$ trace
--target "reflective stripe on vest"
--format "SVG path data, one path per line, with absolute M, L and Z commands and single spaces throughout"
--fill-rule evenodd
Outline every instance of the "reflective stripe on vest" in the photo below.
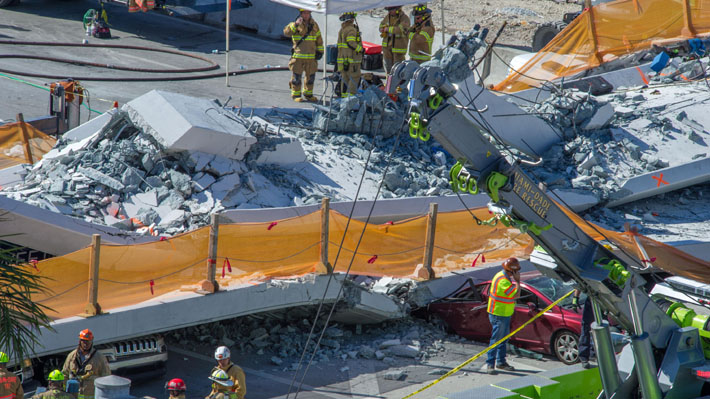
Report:
M 496 273 L 493 279 L 489 290 L 488 309 L 488 313 L 500 316 L 510 316 L 513 314 L 515 307 L 515 301 L 514 296 L 517 291 L 516 286 L 506 275 L 503 271 Z M 507 280 L 511 285 L 504 290 L 500 283 Z
M 12 394 L 4 396 L 0 396 L 0 399 L 15 399 L 16 395 L 17 394 L 13 393 Z

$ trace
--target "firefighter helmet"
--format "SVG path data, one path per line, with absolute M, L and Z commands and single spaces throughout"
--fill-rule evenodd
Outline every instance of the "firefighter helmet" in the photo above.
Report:
M 4 352 L 0 352 L 0 363 L 8 363 L 9 361 L 9 356 L 5 353 Z
M 353 12 L 345 12 L 338 18 L 342 21 L 345 21 L 355 19 L 357 15 L 357 13 Z
M 48 381 L 64 381 L 64 377 L 63 373 L 59 370 L 54 370 L 49 374 L 48 379 Z
M 510 272 L 514 272 L 519 271 L 521 267 L 520 266 L 518 259 L 514 257 L 513 257 L 506 259 L 502 264 L 504 270 Z
M 165 386 L 165 389 L 169 391 L 182 391 L 182 392 L 186 391 L 186 385 L 185 383 L 182 379 L 178 378 L 174 378 L 167 382 Z
M 224 386 L 230 387 L 234 385 L 234 383 L 229 377 L 229 376 L 224 370 L 217 368 L 212 373 L 209 379 L 215 382 Z
M 214 356 L 216 360 L 220 360 L 230 358 L 231 356 L 230 350 L 225 346 L 219 346 L 215 351 L 215 352 Z
M 431 11 L 427 6 L 425 3 L 420 3 L 413 8 L 413 12 L 415 16 L 423 16 L 431 13 Z
M 85 330 L 80 331 L 79 335 L 79 339 L 82 340 L 93 341 L 94 337 L 92 332 L 88 329 L 83 329 Z

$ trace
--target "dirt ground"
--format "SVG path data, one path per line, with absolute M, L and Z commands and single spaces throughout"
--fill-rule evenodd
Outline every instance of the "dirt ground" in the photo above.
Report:
M 444 20 L 447 33 L 454 33 L 459 30 L 468 31 L 477 23 L 484 27 L 488 27 L 491 32 L 489 38 L 493 37 L 505 20 L 508 24 L 497 43 L 501 44 L 530 47 L 533 35 L 539 25 L 548 22 L 561 21 L 564 13 L 579 11 L 581 6 L 572 2 L 568 3 L 551 0 L 484 0 L 480 1 L 466 0 L 443 0 L 444 8 Z M 436 0 L 428 4 L 433 11 L 432 18 L 438 30 L 441 26 L 441 8 L 442 0 Z M 384 9 L 369 12 L 374 16 L 384 16 Z M 403 7 L 407 14 L 411 12 L 412 6 Z

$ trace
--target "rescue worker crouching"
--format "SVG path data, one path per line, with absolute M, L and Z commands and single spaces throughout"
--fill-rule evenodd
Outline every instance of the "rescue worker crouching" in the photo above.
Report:
M 388 13 L 381 22 L 379 26 L 380 34 L 382 38 L 382 46 L 384 66 L 386 73 L 389 74 L 393 65 L 397 63 L 405 60 L 409 41 L 408 35 L 410 26 L 410 22 L 408 17 L 402 10 L 402 6 L 393 6 L 391 7 L 385 7 Z
M 78 399 L 94 399 L 94 380 L 99 377 L 108 376 L 111 372 L 106 358 L 93 347 L 93 333 L 88 329 L 80 331 L 79 338 L 79 343 L 77 348 L 68 354 L 62 369 L 62 373 L 72 378 L 78 379 L 79 383 Z
M 7 369 L 7 364 L 9 361 L 9 357 L 5 352 L 0 352 L 0 378 L 3 382 L 0 386 L 0 398 L 7 399 L 23 399 L 24 393 L 19 377 L 11 371 Z
M 342 22 L 338 37 L 338 44 L 337 67 L 341 77 L 341 97 L 347 97 L 356 93 L 359 86 L 361 74 L 361 65 L 363 57 L 363 50 L 360 32 L 355 20 L 357 14 L 353 12 L 345 12 L 339 17 Z
M 435 29 L 431 20 L 431 10 L 427 8 L 426 4 L 420 4 L 414 7 L 413 13 L 415 20 L 415 24 L 409 28 L 409 53 L 410 59 L 420 64 L 431 59 L 433 38 L 434 38 Z
M 185 399 L 186 388 L 186 384 L 181 378 L 175 378 L 170 380 L 170 381 L 166 383 L 165 387 L 169 394 L 169 399 Z
M 212 371 L 212 377 L 218 372 L 225 372 L 231 383 L 229 386 L 229 391 L 235 395 L 229 397 L 232 399 L 244 399 L 246 392 L 245 372 L 238 366 L 231 362 L 231 351 L 225 346 L 220 346 L 215 351 L 214 357 L 217 362 L 217 366 L 214 367 Z M 216 393 L 215 389 L 224 386 L 219 384 L 213 384 L 213 390 L 211 395 Z M 210 377 L 213 381 L 218 382 L 211 377 Z
M 48 384 L 47 391 L 32 396 L 32 399 L 73 399 L 74 397 L 72 394 L 65 392 L 64 386 L 64 382 L 65 378 L 63 374 L 60 370 L 55 370 L 49 373 L 48 380 Z
M 304 9 L 299 9 L 300 14 L 296 21 L 290 23 L 284 28 L 283 33 L 286 37 L 290 37 L 293 43 L 289 65 L 292 76 L 289 83 L 292 99 L 297 102 L 306 101 L 314 102 L 318 100 L 313 95 L 313 91 L 317 69 L 317 61 L 323 56 L 324 52 L 323 41 L 318 24 L 311 17 L 311 12 Z M 305 72 L 305 85 L 303 85 L 302 76 Z

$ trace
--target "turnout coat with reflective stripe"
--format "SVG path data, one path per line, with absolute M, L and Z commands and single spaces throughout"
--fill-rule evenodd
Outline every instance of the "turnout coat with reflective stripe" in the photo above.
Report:
M 380 23 L 380 28 L 385 28 L 386 30 L 385 35 L 382 40 L 382 46 L 384 51 L 387 47 L 394 53 L 406 54 L 409 39 L 407 33 L 410 26 L 410 21 L 406 14 L 400 11 L 398 15 L 394 17 L 390 16 L 389 12 Z
M 283 34 L 292 39 L 292 58 L 299 59 L 316 59 L 316 52 L 324 53 L 323 41 L 318 24 L 312 18 L 308 24 L 297 24 L 294 22 L 289 23 L 283 30 Z
M 490 285 L 488 304 L 488 313 L 500 316 L 512 316 L 515 306 L 515 300 L 514 298 L 519 288 L 514 282 L 512 282 L 505 271 L 499 271 L 494 277 Z
M 431 60 L 432 50 L 432 45 L 435 29 L 430 19 L 427 19 L 422 23 L 410 28 L 409 39 L 410 40 L 409 47 L 409 55 L 411 60 L 418 61 L 419 63 Z
M 20 380 L 17 375 L 3 367 L 0 371 L 0 399 L 23 399 L 24 393 Z

